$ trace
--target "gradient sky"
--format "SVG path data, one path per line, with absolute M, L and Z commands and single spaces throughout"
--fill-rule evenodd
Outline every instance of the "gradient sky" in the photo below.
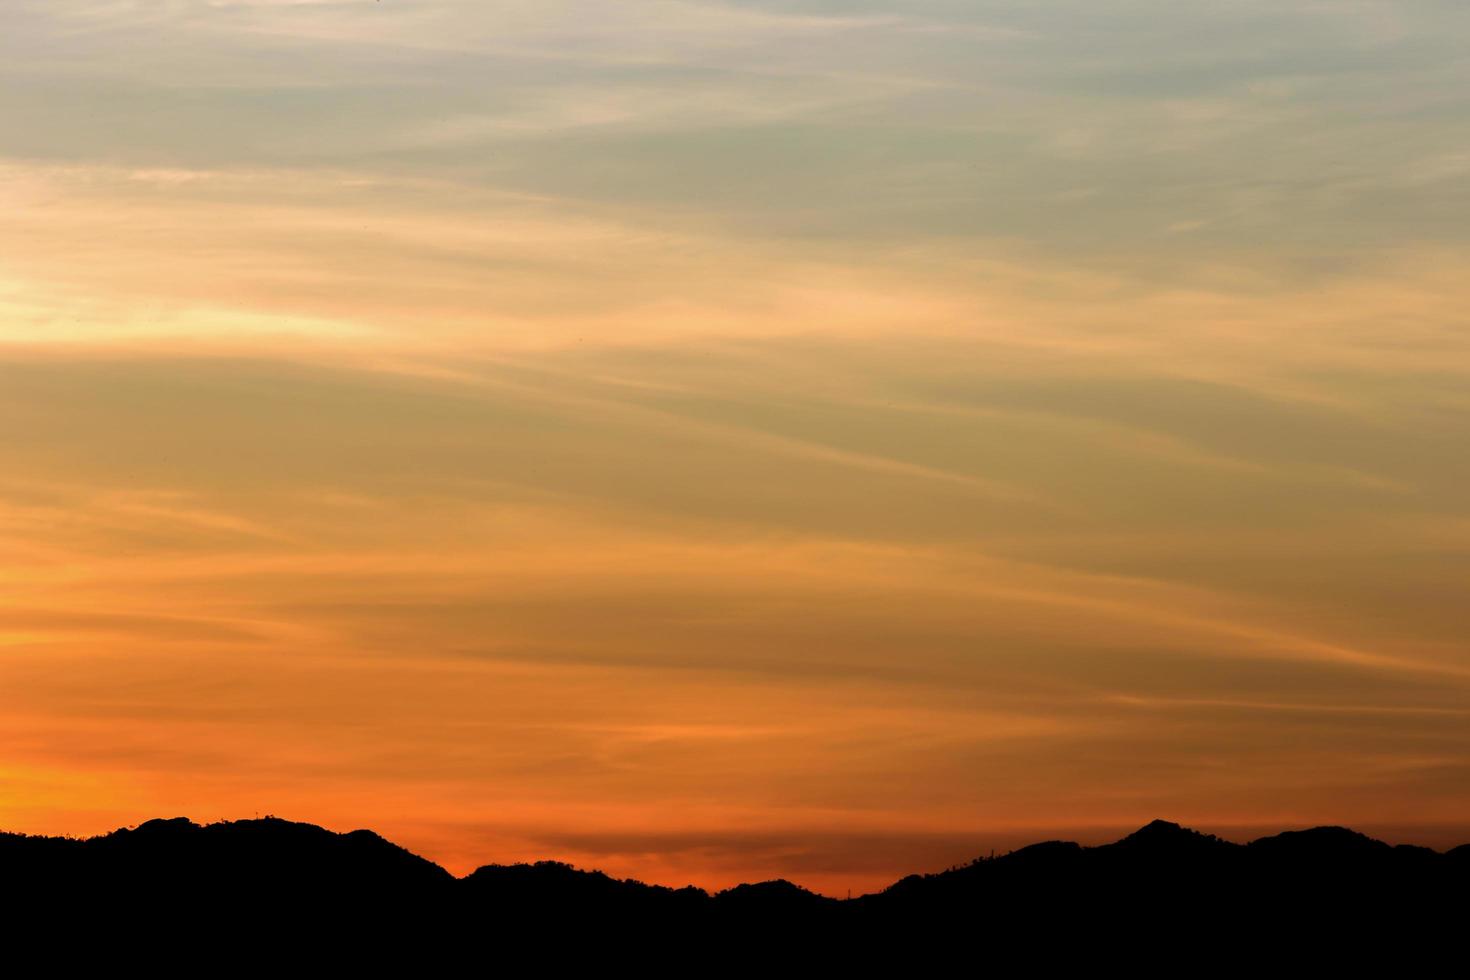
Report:
M 0 828 L 88 835 L 163 814 L 210 820 L 270 812 L 343 830 L 367 825 L 460 873 L 488 862 L 549 857 L 677 885 L 786 877 L 837 894 L 1049 835 L 1099 839 L 1159 816 L 1238 836 L 1330 821 L 1438 846 L 1470 836 L 1470 9 L 1457 0 L 731 2 L 508 0 L 6 0 L 0 57 Z

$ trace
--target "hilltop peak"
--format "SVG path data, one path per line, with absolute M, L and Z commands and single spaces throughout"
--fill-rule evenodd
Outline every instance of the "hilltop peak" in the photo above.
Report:
M 155 818 L 148 820 L 129 831 L 130 833 L 150 835 L 164 833 L 175 833 L 199 830 L 201 827 L 188 818 L 180 816 L 172 818 Z
M 715 896 L 715 901 L 724 906 L 751 909 L 797 909 L 830 905 L 835 900 L 813 892 L 785 879 L 775 879 L 753 883 L 743 883 L 722 891 Z
M 1163 847 L 1174 848 L 1181 847 L 1216 846 L 1225 843 L 1218 838 L 1187 828 L 1177 823 L 1161 819 L 1155 819 L 1131 834 L 1116 842 L 1113 846 L 1158 848 Z
M 1249 846 L 1258 852 L 1289 853 L 1300 859 L 1315 859 L 1357 854 L 1383 854 L 1392 850 L 1391 846 L 1384 842 L 1342 826 L 1321 826 L 1302 830 L 1288 831 L 1255 840 Z

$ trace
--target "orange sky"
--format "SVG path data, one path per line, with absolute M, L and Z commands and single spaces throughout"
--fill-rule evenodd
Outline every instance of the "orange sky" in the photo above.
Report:
M 204 821 L 270 813 L 345 830 L 366 825 L 452 869 L 545 856 L 665 883 L 717 886 L 780 875 L 840 895 L 1046 836 L 1102 840 L 1159 816 L 1235 837 L 1327 821 L 1439 846 L 1470 839 L 1470 505 L 1470 310 L 1463 12 L 1440 5 L 1057 5 L 644 2 L 483 5 L 464 2 L 92 4 L 20 0 L 0 50 L 0 829 L 87 834 L 176 813 Z

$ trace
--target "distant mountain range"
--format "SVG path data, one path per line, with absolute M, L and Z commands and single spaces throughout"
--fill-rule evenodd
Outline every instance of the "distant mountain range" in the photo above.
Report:
M 484 866 L 461 879 L 365 829 L 345 834 L 274 818 L 199 825 L 178 817 L 86 839 L 0 834 L 0 885 L 11 938 L 61 933 L 126 940 L 148 935 L 162 949 L 202 956 L 233 948 L 240 956 L 288 947 L 353 958 L 479 948 L 485 942 L 544 948 L 563 956 L 596 948 L 659 954 L 742 956 L 778 948 L 813 965 L 943 949 L 970 956 L 981 943 L 990 962 L 1037 964 L 1183 956 L 1194 962 L 1235 960 L 1270 949 L 1309 960 L 1423 948 L 1425 937 L 1470 937 L 1470 844 L 1446 852 L 1381 842 L 1339 826 L 1293 831 L 1239 845 L 1159 820 L 1111 844 L 1093 847 L 1051 840 L 938 873 L 908 876 L 879 892 L 848 900 L 829 899 L 782 880 L 742 885 L 712 895 L 694 886 L 676 889 L 616 878 L 556 862 Z

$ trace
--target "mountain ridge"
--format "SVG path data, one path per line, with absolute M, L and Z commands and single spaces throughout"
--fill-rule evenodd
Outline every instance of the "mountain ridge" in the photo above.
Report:
M 482 865 L 462 878 L 368 830 L 336 833 L 317 826 L 270 817 L 201 825 L 184 818 L 160 819 L 88 839 L 0 833 L 0 927 L 47 950 L 69 949 L 80 939 L 95 950 L 136 949 L 144 939 L 191 971 L 223 949 L 273 965 L 283 957 L 308 955 L 325 967 L 395 963 L 457 967 L 486 950 L 519 951 L 598 964 L 613 956 L 686 967 L 711 955 L 785 969 L 869 968 L 874 962 L 940 961 L 958 944 L 984 941 L 990 963 L 1029 968 L 1125 959 L 1129 968 L 1177 972 L 1200 958 L 1248 966 L 1285 951 L 1305 965 L 1320 967 L 1324 957 L 1357 966 L 1369 952 L 1396 959 L 1459 936 L 1470 917 L 1470 844 L 1442 851 L 1386 843 L 1338 826 L 1289 831 L 1239 844 L 1158 820 L 1105 845 L 1046 840 L 938 872 L 908 875 L 875 892 L 840 901 L 779 878 L 718 890 L 650 884 L 556 861 Z
M 125 847 L 127 842 L 138 839 L 167 840 L 174 846 L 187 846 L 196 835 L 255 836 L 254 844 L 305 843 L 309 838 L 342 856 L 375 850 L 422 869 L 425 874 L 463 883 L 494 876 L 534 874 L 585 877 L 617 885 L 634 885 L 661 892 L 699 892 L 712 897 L 755 889 L 793 889 L 811 896 L 838 901 L 783 878 L 739 884 L 712 891 L 693 884 L 678 886 L 647 883 L 635 878 L 621 878 L 556 859 L 481 865 L 461 877 L 366 828 L 335 832 L 315 824 L 270 816 L 199 824 L 186 816 L 156 818 L 89 837 L 18 833 L 0 830 L 0 873 L 11 869 L 4 863 L 13 859 L 16 845 L 53 851 L 70 846 L 103 850 Z M 1291 851 L 1295 857 L 1340 857 L 1348 853 L 1379 855 L 1410 852 L 1470 865 L 1470 842 L 1442 850 L 1411 844 L 1391 844 L 1337 824 L 1281 831 L 1240 843 L 1197 831 L 1172 821 L 1156 819 L 1114 841 L 1090 845 L 1060 840 L 1039 841 L 942 871 L 910 874 L 861 899 L 883 894 L 908 881 L 933 879 L 968 871 L 986 862 L 1032 860 L 1043 854 L 1103 852 L 1121 850 L 1157 854 L 1184 849 L 1198 851 L 1256 850 L 1276 852 Z

